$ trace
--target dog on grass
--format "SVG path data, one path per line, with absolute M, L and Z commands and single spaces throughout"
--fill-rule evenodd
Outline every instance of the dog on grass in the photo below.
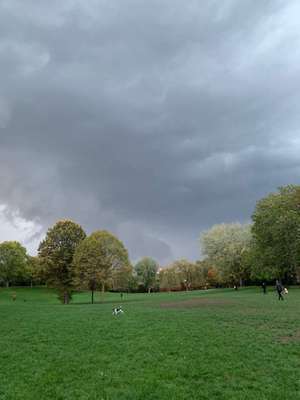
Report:
M 283 289 L 284 294 L 288 294 L 288 289 L 286 288 Z
M 121 306 L 113 308 L 112 315 L 117 315 L 122 314 L 125 312 L 123 311 Z

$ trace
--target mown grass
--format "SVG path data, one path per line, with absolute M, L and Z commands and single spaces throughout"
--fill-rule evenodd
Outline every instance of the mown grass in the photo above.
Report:
M 103 299 L 98 292 L 96 298 L 97 304 L 90 305 L 90 293 L 77 294 L 71 306 L 63 306 L 58 303 L 55 295 L 51 290 L 41 289 L 1 289 L 0 290 L 0 312 L 1 320 L 0 343 L 0 400 L 55 399 L 98 399 L 131 399 L 244 399 L 300 399 L 300 289 L 292 289 L 284 302 L 279 302 L 273 291 L 264 296 L 259 289 L 201 291 L 185 293 L 135 294 L 124 295 L 123 303 L 124 315 L 113 317 L 111 313 L 112 306 L 121 304 L 119 294 L 106 294 Z M 11 298 L 12 290 L 18 294 L 15 303 Z

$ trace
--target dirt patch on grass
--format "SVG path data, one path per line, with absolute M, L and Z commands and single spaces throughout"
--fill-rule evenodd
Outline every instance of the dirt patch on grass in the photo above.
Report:
M 284 343 L 284 344 L 300 342 L 300 330 L 298 331 L 293 333 L 289 335 L 279 337 L 279 342 Z
M 224 306 L 232 304 L 233 302 L 228 300 L 220 299 L 216 299 L 201 298 L 197 299 L 192 299 L 180 301 L 160 303 L 160 307 L 165 308 L 193 308 L 209 306 Z

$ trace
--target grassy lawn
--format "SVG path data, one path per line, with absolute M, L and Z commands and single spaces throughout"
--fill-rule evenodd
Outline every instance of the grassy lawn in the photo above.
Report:
M 113 317 L 111 313 L 112 307 L 120 304 L 120 295 L 107 293 L 103 300 L 100 294 L 96 295 L 97 305 L 86 304 L 90 299 L 90 293 L 77 294 L 71 306 L 63 306 L 58 303 L 54 293 L 45 289 L 2 289 L 0 291 L 0 313 L 1 319 L 0 342 L 0 400 L 55 399 L 112 399 L 116 400 L 153 399 L 261 399 L 300 399 L 300 289 L 291 289 L 284 302 L 279 302 L 273 291 L 264 296 L 259 289 L 198 291 L 186 293 L 134 294 L 124 295 L 123 303 L 124 315 Z M 16 302 L 11 301 L 12 290 L 17 293 Z

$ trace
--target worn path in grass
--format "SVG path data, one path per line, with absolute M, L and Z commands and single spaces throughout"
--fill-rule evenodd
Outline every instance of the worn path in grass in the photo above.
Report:
M 119 294 L 106 294 L 104 300 L 99 293 L 96 297 L 97 305 L 86 304 L 90 299 L 90 293 L 82 293 L 75 296 L 73 305 L 65 306 L 58 304 L 55 294 L 48 289 L 15 289 L 18 298 L 14 303 L 11 299 L 12 290 L 0 289 L 0 312 L 1 320 L 0 343 L 0 400 L 57 399 L 65 400 L 72 399 L 122 399 L 181 399 L 300 399 L 300 289 L 291 290 L 285 302 L 278 302 L 274 292 L 269 292 L 265 297 L 258 289 L 201 291 L 185 293 L 135 294 L 124 295 L 123 307 L 126 313 L 116 318 L 111 315 L 112 306 L 121 304 Z

